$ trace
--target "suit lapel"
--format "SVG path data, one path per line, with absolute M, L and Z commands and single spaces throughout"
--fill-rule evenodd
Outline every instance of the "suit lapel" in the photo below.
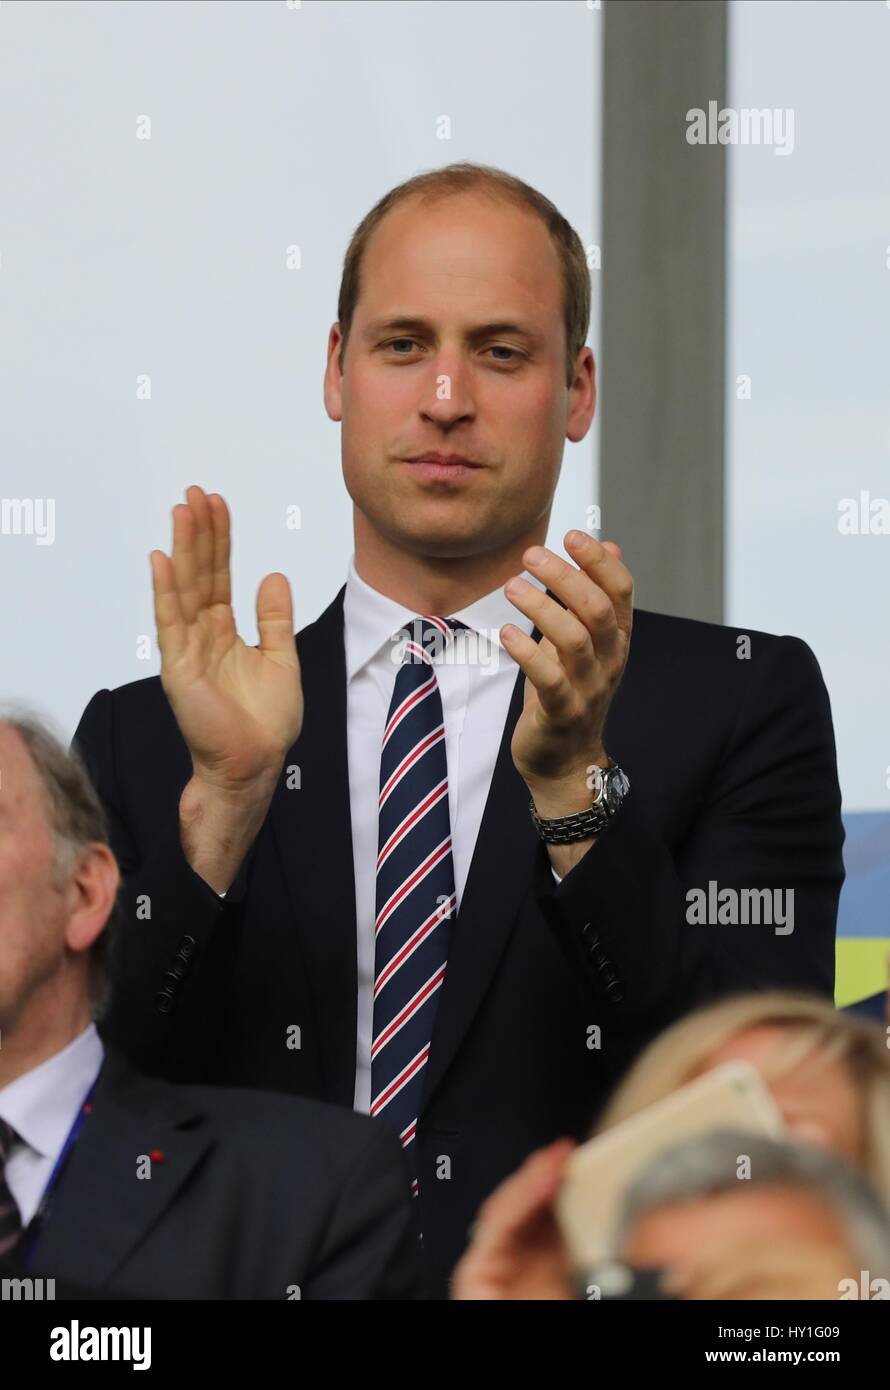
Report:
M 89 1115 L 56 1190 L 35 1255 L 35 1266 L 86 1289 L 103 1287 L 173 1199 L 213 1140 L 209 1129 L 200 1122 L 201 1114 L 178 1090 L 137 1075 L 117 1054 L 107 1053 Z M 153 1154 L 149 1176 L 138 1177 L 139 1159 Z
M 299 767 L 299 789 L 288 786 L 288 775 L 282 776 L 270 810 L 270 819 L 315 1002 L 315 1019 L 327 1100 L 351 1107 L 354 1095 L 357 997 L 356 923 L 346 721 L 346 685 L 343 616 L 344 587 L 318 620 L 296 636 L 304 694 L 304 721 L 300 736 L 287 755 L 285 768 Z

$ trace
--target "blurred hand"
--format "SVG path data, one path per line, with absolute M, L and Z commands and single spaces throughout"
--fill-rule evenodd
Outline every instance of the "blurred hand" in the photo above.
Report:
M 285 754 L 300 732 L 303 714 L 303 698 L 294 636 L 291 592 L 286 576 L 273 572 L 261 582 L 255 607 L 261 643 L 249 647 L 237 633 L 231 602 L 229 513 L 224 498 L 193 485 L 186 491 L 187 502 L 173 508 L 173 557 L 156 550 L 151 554 L 155 612 L 161 659 L 161 681 L 191 755 L 196 778 L 223 793 L 237 792 L 266 777 L 277 776 Z
M 452 1284 L 452 1298 L 459 1300 L 533 1300 L 572 1299 L 574 1295 L 571 1269 L 552 1208 L 567 1160 L 575 1147 L 574 1141 L 561 1140 L 531 1155 L 516 1172 L 504 1181 L 481 1207 L 469 1247 L 457 1267 Z

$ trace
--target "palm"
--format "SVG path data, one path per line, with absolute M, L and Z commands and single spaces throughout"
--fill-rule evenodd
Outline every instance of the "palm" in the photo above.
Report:
M 294 638 L 290 588 L 283 574 L 268 575 L 262 582 L 256 601 L 260 641 L 259 647 L 248 646 L 238 634 L 230 601 L 228 512 L 221 498 L 205 498 L 200 489 L 189 489 L 189 505 L 175 510 L 173 559 L 154 551 L 152 558 L 156 614 L 162 658 L 161 680 L 196 767 L 215 781 L 228 787 L 243 785 L 278 764 L 301 730 L 303 709 L 301 682 Z

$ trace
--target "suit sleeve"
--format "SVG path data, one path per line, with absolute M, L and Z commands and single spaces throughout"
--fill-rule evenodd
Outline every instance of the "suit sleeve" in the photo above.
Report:
M 371 1138 L 343 1179 L 341 1190 L 304 1289 L 305 1299 L 403 1300 L 419 1297 L 421 1266 L 417 1234 L 413 1224 L 407 1171 L 397 1136 L 377 1121 L 366 1126 Z
M 100 1025 L 103 1036 L 122 1051 L 139 1070 L 173 1079 L 196 1079 L 196 1060 L 207 1048 L 200 1034 L 201 994 L 215 987 L 214 963 L 226 950 L 219 929 L 244 895 L 247 860 L 224 902 L 191 868 L 184 856 L 175 809 L 146 847 L 137 844 L 117 773 L 113 693 L 103 689 L 90 700 L 74 736 L 74 743 L 88 769 L 106 812 L 111 843 L 121 870 L 122 881 L 107 958 L 112 987 L 110 1005 Z
M 644 1019 L 649 1033 L 705 999 L 765 987 L 803 990 L 832 997 L 834 976 L 834 941 L 838 900 L 843 879 L 841 802 L 829 698 L 814 655 L 802 640 L 778 638 L 764 651 L 702 802 L 678 848 L 670 849 L 631 790 L 613 824 L 556 887 L 543 862 L 536 882 L 540 903 L 580 982 L 616 1028 L 635 1030 Z M 738 893 L 768 890 L 770 901 L 759 922 L 695 922 L 697 890 L 707 896 L 710 882 Z

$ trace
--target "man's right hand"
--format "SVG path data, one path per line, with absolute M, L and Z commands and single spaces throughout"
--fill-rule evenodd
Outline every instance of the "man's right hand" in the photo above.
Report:
M 273 572 L 260 583 L 256 605 L 260 645 L 250 648 L 237 633 L 231 603 L 229 512 L 223 497 L 192 486 L 186 492 L 187 502 L 173 508 L 173 558 L 158 550 L 151 554 L 156 623 L 161 657 L 161 681 L 193 760 L 193 775 L 180 800 L 180 825 L 184 852 L 192 868 L 219 893 L 227 890 L 264 820 L 286 752 L 299 735 L 303 716 L 303 697 L 293 627 L 292 597 L 286 576 Z

